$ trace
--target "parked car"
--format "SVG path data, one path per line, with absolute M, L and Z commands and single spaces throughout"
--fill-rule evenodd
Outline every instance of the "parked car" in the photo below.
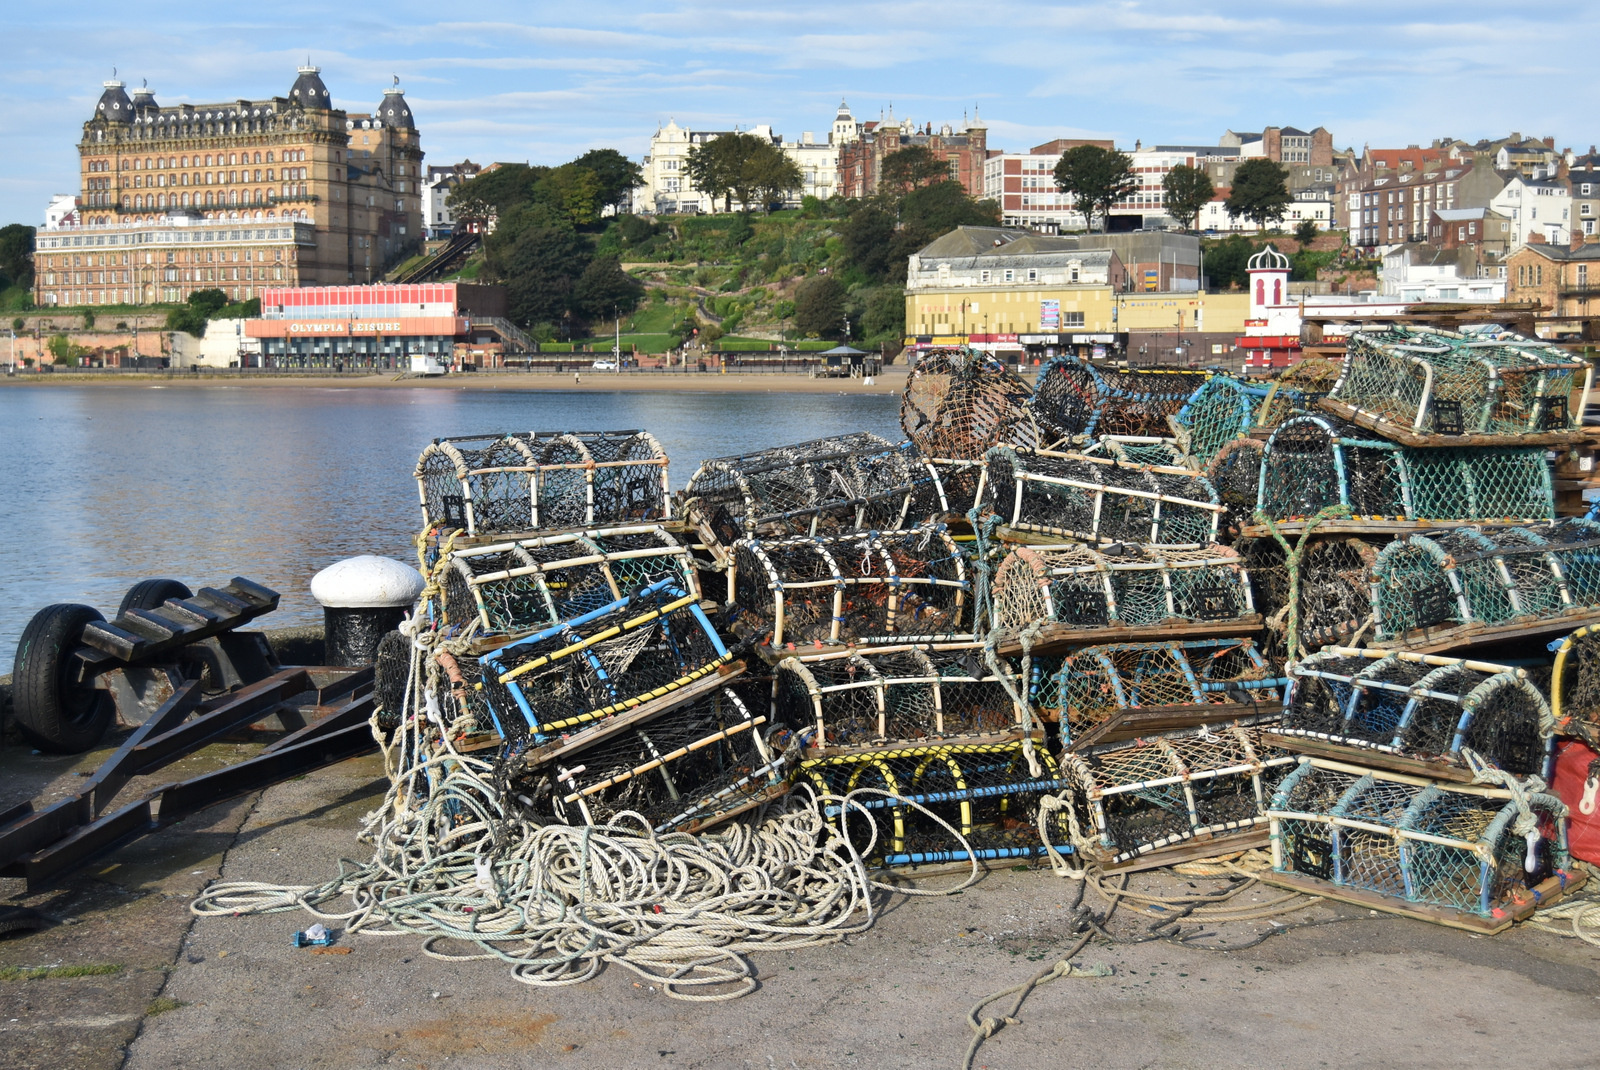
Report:
M 614 371 L 618 370 L 618 365 L 616 361 L 612 360 L 595 360 L 592 365 L 592 370 L 605 371 Z

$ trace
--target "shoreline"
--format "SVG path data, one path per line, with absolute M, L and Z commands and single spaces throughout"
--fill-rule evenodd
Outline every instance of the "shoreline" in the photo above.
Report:
M 602 393 L 621 392 L 782 393 L 815 394 L 901 394 L 907 377 L 905 367 L 890 367 L 869 386 L 860 379 L 830 379 L 783 373 L 728 373 L 582 372 L 578 380 L 566 373 L 472 372 L 425 378 L 396 373 L 364 375 L 230 375 L 226 372 L 193 376 L 182 373 L 93 375 L 62 373 L 0 376 L 0 386 L 21 388 L 34 386 L 163 387 L 286 387 L 332 389 L 409 388 L 436 390 L 558 391 Z

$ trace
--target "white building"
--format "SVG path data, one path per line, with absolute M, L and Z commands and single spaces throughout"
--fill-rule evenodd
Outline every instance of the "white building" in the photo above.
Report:
M 48 205 L 45 215 L 45 229 L 54 229 L 66 225 L 74 225 L 78 222 L 76 198 L 72 195 L 53 195 Z
M 819 141 L 811 130 L 803 133 L 798 141 L 788 142 L 767 124 L 760 124 L 743 131 L 698 131 L 679 127 L 673 119 L 652 137 L 649 152 L 642 160 L 642 184 L 633 191 L 633 210 L 642 213 L 708 213 L 723 210 L 710 196 L 694 187 L 686 171 L 690 149 L 728 133 L 741 132 L 764 138 L 789 156 L 801 171 L 802 185 L 790 193 L 788 204 L 796 207 L 805 195 L 827 200 L 839 192 L 838 148 L 859 138 L 861 127 L 842 101 L 826 141 Z
M 1459 252 L 1454 249 L 1439 249 L 1419 243 L 1397 245 L 1384 254 L 1379 276 L 1381 296 L 1408 303 L 1445 301 L 1498 302 L 1505 300 L 1506 282 L 1504 278 L 1461 277 Z
M 1305 220 L 1313 221 L 1322 232 L 1331 229 L 1333 214 L 1333 195 L 1331 190 L 1312 187 L 1298 193 L 1288 207 L 1281 221 L 1269 225 L 1277 229 L 1292 230 Z M 1250 219 L 1231 215 L 1225 209 L 1226 196 L 1222 196 L 1212 200 L 1203 208 L 1197 222 L 1197 230 L 1208 233 L 1255 233 L 1263 229 Z
M 1570 240 L 1572 197 L 1566 184 L 1551 178 L 1530 179 L 1518 175 L 1511 178 L 1504 187 L 1490 202 L 1489 208 L 1511 219 L 1510 251 L 1527 244 L 1532 234 L 1540 234 L 1549 245 L 1566 245 Z
M 1146 150 L 1137 145 L 1129 155 L 1139 187 L 1135 192 L 1112 206 L 1111 215 L 1140 215 L 1143 227 L 1150 228 L 1176 227 L 1180 224 L 1167 211 L 1163 184 L 1169 172 L 1180 165 L 1203 170 L 1208 162 L 1240 159 L 1240 149 L 1230 146 L 1156 146 Z

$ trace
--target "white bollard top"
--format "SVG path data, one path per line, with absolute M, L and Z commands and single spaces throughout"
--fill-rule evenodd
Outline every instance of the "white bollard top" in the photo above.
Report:
M 325 608 L 389 608 L 409 606 L 417 601 L 425 586 L 423 578 L 417 570 L 392 559 L 374 555 L 364 555 L 337 562 L 318 572 L 310 582 L 311 595 Z

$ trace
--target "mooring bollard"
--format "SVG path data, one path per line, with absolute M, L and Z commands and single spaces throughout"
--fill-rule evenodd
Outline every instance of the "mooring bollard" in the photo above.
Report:
M 415 604 L 425 586 L 422 576 L 413 568 L 382 556 L 364 555 L 333 563 L 316 574 L 309 585 L 313 596 L 324 608 L 326 664 L 341 666 L 373 664 L 380 639 L 400 624 L 407 610 Z

